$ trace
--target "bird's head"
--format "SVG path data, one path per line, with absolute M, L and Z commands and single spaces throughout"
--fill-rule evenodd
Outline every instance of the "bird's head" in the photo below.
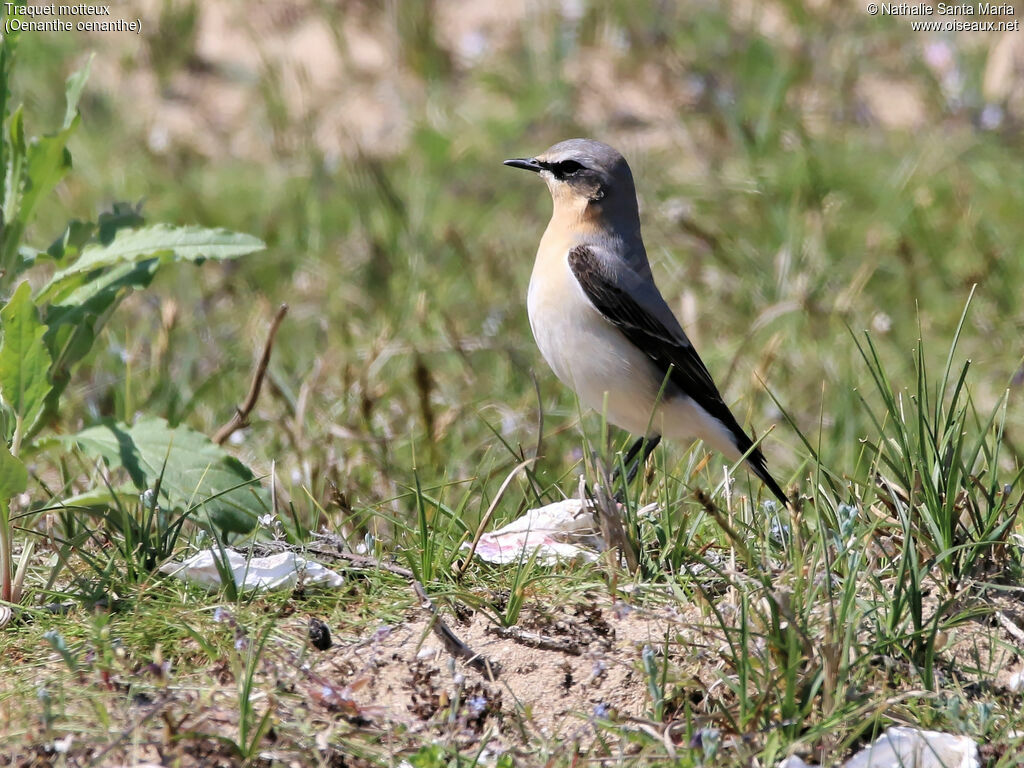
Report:
M 535 157 L 505 160 L 504 165 L 536 172 L 545 180 L 554 201 L 556 215 L 561 211 L 574 211 L 581 215 L 617 210 L 636 211 L 636 196 L 633 178 L 627 162 L 617 150 L 603 143 L 588 139 L 570 139 L 556 144 Z

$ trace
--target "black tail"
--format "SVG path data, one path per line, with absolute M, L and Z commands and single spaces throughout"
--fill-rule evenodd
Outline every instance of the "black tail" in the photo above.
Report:
M 759 448 L 756 448 L 747 455 L 747 461 L 755 475 L 760 479 L 784 506 L 789 507 L 791 502 L 785 493 L 768 471 L 766 461 L 762 453 Z
M 759 447 L 752 447 L 754 443 L 734 418 L 730 412 L 726 411 L 729 417 L 728 421 L 720 417 L 718 418 L 728 430 L 732 433 L 736 449 L 742 454 L 747 454 L 746 460 L 754 474 L 763 482 L 778 500 L 785 506 L 790 507 L 791 503 L 788 497 L 769 472 L 765 458 Z

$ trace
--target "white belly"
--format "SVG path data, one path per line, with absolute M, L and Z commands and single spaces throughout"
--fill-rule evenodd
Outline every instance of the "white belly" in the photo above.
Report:
M 583 404 L 605 414 L 609 422 L 637 434 L 647 433 L 654 411 L 661 382 L 656 368 L 647 356 L 633 345 L 591 305 L 569 271 L 568 264 L 563 262 L 565 274 L 555 276 L 548 273 L 540 280 L 535 272 L 531 280 L 528 298 L 528 311 L 534 336 L 542 355 L 560 380 L 576 392 Z
M 542 355 L 560 380 L 576 392 L 582 404 L 604 414 L 609 422 L 634 434 L 659 434 L 671 438 L 701 438 L 732 458 L 738 457 L 732 437 L 722 425 L 671 384 L 663 388 L 664 374 L 645 353 L 636 347 L 609 321 L 604 318 L 588 300 L 563 259 L 560 265 L 547 264 L 544 270 L 535 269 L 530 282 L 527 305 L 532 331 Z

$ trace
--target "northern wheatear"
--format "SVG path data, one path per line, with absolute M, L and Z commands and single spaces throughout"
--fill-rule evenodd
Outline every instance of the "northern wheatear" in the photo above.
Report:
M 546 183 L 553 198 L 553 214 L 540 243 L 528 290 L 528 312 L 533 334 L 544 358 L 563 383 L 575 391 L 584 405 L 605 413 L 609 422 L 641 437 L 626 456 L 627 465 L 644 444 L 642 463 L 664 435 L 671 438 L 700 438 L 734 462 L 746 453 L 748 465 L 784 505 L 790 501 L 768 471 L 764 457 L 730 412 L 700 357 L 655 285 L 642 239 L 634 181 L 626 160 L 614 148 L 594 140 L 572 139 L 558 143 L 536 157 L 505 160 L 505 165 L 537 172 Z

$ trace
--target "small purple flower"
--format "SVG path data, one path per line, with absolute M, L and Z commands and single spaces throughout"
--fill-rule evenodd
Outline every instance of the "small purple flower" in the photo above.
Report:
M 473 716 L 480 716 L 485 710 L 488 704 L 487 700 L 484 696 L 478 695 L 471 698 L 467 701 L 467 707 Z

